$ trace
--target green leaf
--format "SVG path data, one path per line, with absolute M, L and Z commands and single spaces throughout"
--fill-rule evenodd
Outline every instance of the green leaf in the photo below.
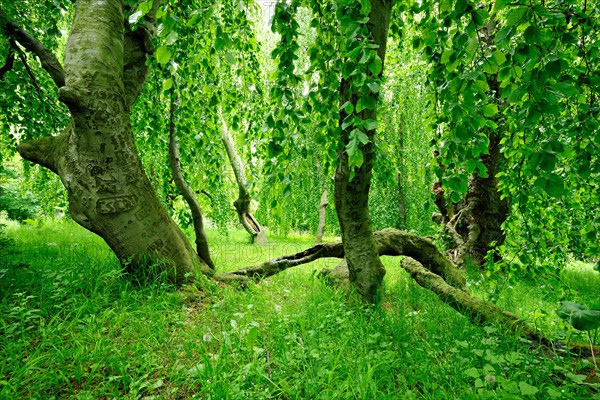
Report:
M 567 83 L 559 82 L 551 85 L 552 88 L 556 91 L 564 95 L 565 96 L 574 96 L 578 94 L 579 90 L 573 85 Z
M 354 105 L 349 101 L 345 102 L 340 108 L 340 112 L 341 110 L 345 110 L 343 111 L 348 114 L 352 114 L 354 110 Z
M 540 390 L 535 386 L 531 385 L 526 382 L 521 381 L 520 383 L 519 381 L 519 388 L 521 392 L 521 395 L 525 396 L 530 395 L 535 395 Z
M 498 114 L 498 107 L 494 104 L 488 104 L 482 107 L 482 111 L 485 117 L 492 117 Z
M 173 80 L 170 78 L 163 81 L 163 91 L 166 91 L 172 88 L 173 84 Z
M 509 103 L 516 103 L 521 101 L 523 97 L 527 92 L 525 88 L 519 87 L 517 87 L 511 91 L 507 99 Z
M 571 324 L 575 329 L 585 331 L 593 330 L 600 327 L 600 310 L 589 310 L 582 304 L 566 301 L 561 303 L 561 307 L 555 310 L 555 311 L 558 316 Z
M 159 63 L 164 65 L 165 64 L 169 62 L 171 58 L 171 53 L 169 49 L 165 46 L 161 46 L 156 50 L 155 55 L 156 59 Z
M 557 198 L 563 195 L 565 191 L 564 184 L 564 180 L 559 175 L 552 173 L 547 179 L 545 190 L 551 197 Z
M 377 129 L 378 125 L 378 120 L 368 119 L 364 122 L 364 128 L 368 131 L 374 130 Z
M 472 367 L 464 371 L 464 374 L 468 376 L 473 378 L 477 378 L 480 376 L 479 372 L 476 368 Z
M 166 38 L 166 45 L 173 45 L 178 39 L 178 33 L 174 31 L 173 31 L 169 33 Z
M 134 24 L 138 22 L 139 20 L 143 15 L 142 11 L 136 11 L 135 13 L 131 14 L 129 18 L 129 22 L 130 24 Z
M 369 65 L 369 69 L 374 76 L 378 76 L 381 73 L 383 66 L 380 58 L 377 56 Z

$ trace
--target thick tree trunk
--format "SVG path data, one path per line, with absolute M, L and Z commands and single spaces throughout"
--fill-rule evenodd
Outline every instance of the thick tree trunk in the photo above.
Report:
M 339 165 L 336 171 L 334 184 L 335 204 L 341 231 L 342 240 L 349 270 L 350 281 L 354 284 L 363 299 L 368 302 L 374 302 L 382 286 L 385 269 L 379 258 L 372 231 L 368 207 L 368 201 L 374 155 L 374 131 L 368 131 L 369 141 L 366 145 L 360 145 L 363 156 L 363 165 L 354 169 L 354 177 L 350 179 L 351 170 L 349 164 L 348 153 L 344 151 L 339 152 Z M 368 26 L 375 43 L 379 46 L 377 53 L 383 62 L 385 58 L 386 46 L 392 4 L 391 0 L 372 0 Z M 350 100 L 356 105 L 357 96 L 351 93 L 351 83 L 343 79 L 340 86 L 340 105 Z M 348 145 L 350 128 L 341 130 L 340 140 L 344 148 Z M 361 116 L 363 120 L 371 119 L 376 120 L 376 110 L 364 110 Z M 342 110 L 340 116 L 340 127 L 348 115 Z
M 68 106 L 73 120 L 60 136 L 20 144 L 19 151 L 24 158 L 47 167 L 59 175 L 68 193 L 71 215 L 76 222 L 103 238 L 121 261 L 133 270 L 148 262 L 160 261 L 170 278 L 177 282 L 184 282 L 189 275 L 201 271 L 211 275 L 213 270 L 197 256 L 184 234 L 169 216 L 158 200 L 142 167 L 134 142 L 130 120 L 130 108 L 139 94 L 148 70 L 144 63 L 149 41 L 145 30 L 136 33 L 125 31 L 123 2 L 118 0 L 90 1 L 79 0 L 77 4 L 73 26 L 65 51 L 65 85 L 59 88 L 59 98 Z M 155 0 L 153 10 L 157 8 L 159 2 Z
M 228 158 L 232 167 L 238 187 L 238 197 L 233 203 L 237 213 L 240 222 L 244 228 L 252 237 L 254 243 L 264 245 L 268 244 L 266 232 L 253 215 L 250 209 L 251 199 L 247 189 L 247 184 L 244 167 L 241 159 L 237 153 L 233 139 L 230 134 L 225 120 L 219 111 L 221 122 L 221 139 L 227 152 Z
M 323 192 L 318 208 L 319 218 L 315 241 L 316 244 L 321 244 L 326 224 L 326 209 L 329 205 L 328 198 L 328 192 L 326 188 Z
M 487 169 L 488 177 L 483 178 L 474 173 L 469 180 L 468 191 L 463 201 L 448 208 L 445 202 L 444 190 L 439 182 L 434 185 L 435 202 L 440 212 L 436 217 L 438 222 L 445 224 L 446 229 L 452 236 L 454 244 L 449 252 L 454 262 L 462 267 L 468 257 L 473 264 L 481 266 L 486 255 L 504 242 L 505 234 L 501 227 L 510 212 L 508 200 L 502 199 L 499 190 L 497 175 L 500 170 L 502 157 L 500 150 L 501 133 L 504 128 L 502 115 L 503 103 L 500 84 L 496 74 L 486 74 L 487 82 L 490 88 L 490 95 L 498 106 L 499 112 L 496 122 L 499 127 L 488 133 L 488 153 L 479 157 Z M 485 27 L 480 31 L 485 45 L 493 49 L 496 26 L 495 15 L 492 15 Z M 495 254 L 497 260 L 500 255 Z

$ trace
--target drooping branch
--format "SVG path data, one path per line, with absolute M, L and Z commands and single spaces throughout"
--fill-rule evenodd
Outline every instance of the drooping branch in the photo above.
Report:
M 417 260 L 434 273 L 441 276 L 453 286 L 462 289 L 466 288 L 466 280 L 464 274 L 449 261 L 443 255 L 429 239 L 394 229 L 385 229 L 374 233 L 375 244 L 379 255 L 398 256 L 408 256 Z M 311 262 L 321 258 L 344 258 L 345 254 L 343 244 L 339 242 L 319 244 L 296 254 L 284 256 L 274 260 L 263 263 L 257 266 L 235 271 L 231 274 L 246 276 L 256 279 L 260 279 L 274 275 L 287 269 Z
M 208 244 L 208 240 L 204 228 L 202 210 L 193 191 L 189 186 L 185 180 L 181 168 L 178 140 L 176 131 L 175 116 L 178 106 L 178 98 L 173 89 L 171 89 L 171 99 L 169 121 L 170 130 L 169 131 L 169 158 L 172 174 L 176 185 L 189 207 L 191 211 L 195 236 L 196 250 L 198 254 L 207 265 L 214 271 L 215 267 L 210 255 Z
M 221 139 L 223 143 L 230 161 L 238 187 L 238 198 L 234 202 L 234 206 L 238 215 L 238 219 L 248 233 L 250 233 L 255 241 L 260 244 L 266 244 L 267 240 L 265 232 L 263 228 L 253 215 L 250 209 L 250 203 L 251 199 L 247 189 L 247 182 L 243 164 L 235 148 L 235 144 L 229 132 L 228 127 L 220 109 L 219 111 L 219 117 L 221 121 Z
M 27 50 L 35 54 L 40 61 L 42 68 L 47 71 L 53 81 L 59 88 L 65 85 L 65 73 L 61 64 L 53 53 L 34 37 L 22 28 L 16 24 L 1 17 L 0 21 L 9 37 L 17 42 Z
M 401 265 L 419 285 L 434 292 L 440 299 L 462 314 L 466 316 L 475 324 L 491 323 L 495 323 L 504 325 L 519 335 L 535 342 L 546 344 L 550 342 L 537 331 L 526 324 L 517 315 L 504 310 L 491 303 L 471 297 L 468 293 L 450 285 L 440 276 L 428 270 L 415 260 L 410 258 L 403 258 Z

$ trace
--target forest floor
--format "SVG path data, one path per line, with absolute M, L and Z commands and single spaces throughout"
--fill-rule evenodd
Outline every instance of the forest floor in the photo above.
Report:
M 600 399 L 600 386 L 589 377 L 595 374 L 591 360 L 535 346 L 509 333 L 501 326 L 476 326 L 415 283 L 398 265 L 398 258 L 383 257 L 387 270 L 385 298 L 379 306 L 366 308 L 348 302 L 342 293 L 328 287 L 315 276 L 320 267 L 336 265 L 337 260 L 323 260 L 287 271 L 243 290 L 209 281 L 179 291 L 161 277 L 135 283 L 124 277 L 117 261 L 102 240 L 71 222 L 64 221 L 6 225 L 6 235 L 14 241 L 14 254 L 3 255 L 0 264 L 0 399 L 30 398 L 35 399 L 242 399 L 467 399 L 471 398 L 550 399 Z M 600 298 L 600 275 L 587 264 L 575 263 L 562 273 L 560 286 L 540 277 L 509 282 L 485 279 L 473 271 L 470 276 L 470 290 L 479 298 L 492 299 L 500 306 L 516 313 L 552 338 L 565 338 L 584 343 L 587 337 L 567 327 L 554 313 L 561 299 L 597 305 Z M 236 231 L 227 237 L 209 231 L 209 238 L 217 267 L 222 270 L 233 270 L 310 247 L 313 239 L 307 236 L 270 237 L 270 246 L 250 246 L 245 233 Z

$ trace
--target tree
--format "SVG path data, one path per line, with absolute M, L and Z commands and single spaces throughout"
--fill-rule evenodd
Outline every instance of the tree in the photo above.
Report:
M 160 4 L 158 0 L 146 4 L 145 24 L 134 31 L 126 18 L 134 11 L 118 0 L 95 2 L 80 0 L 76 4 L 72 29 L 65 50 L 64 68 L 52 53 L 41 43 L 3 16 L 2 26 L 9 36 L 35 54 L 56 85 L 60 101 L 68 107 L 71 119 L 60 135 L 20 143 L 18 149 L 23 158 L 39 164 L 59 175 L 68 193 L 71 216 L 76 222 L 102 237 L 122 262 L 134 269 L 146 263 L 145 256 L 149 256 L 150 261 L 160 259 L 166 262 L 165 268 L 173 281 L 184 282 L 188 274 L 200 271 L 210 275 L 215 272 L 193 249 L 183 233 L 159 202 L 142 167 L 134 142 L 130 121 L 130 111 L 142 88 L 148 73 L 147 58 L 153 51 L 151 41 L 156 13 Z
M 565 210 L 587 208 L 596 210 L 599 199 L 594 182 L 598 172 L 598 159 L 593 150 L 598 148 L 599 116 L 598 100 L 599 84 L 592 71 L 599 65 L 598 5 L 586 1 L 516 2 L 497 1 L 477 2 L 459 0 L 441 2 L 437 8 L 428 3 L 413 6 L 412 10 L 417 15 L 419 36 L 414 39 L 413 45 L 424 52 L 431 65 L 429 80 L 437 92 L 437 174 L 439 181 L 435 186 L 436 202 L 440 211 L 439 219 L 451 234 L 459 263 L 469 254 L 478 265 L 487 253 L 493 250 L 496 262 L 502 253 L 509 254 L 524 266 L 543 264 L 547 269 L 554 270 L 565 262 L 563 248 L 570 247 L 588 256 L 598 250 L 597 231 L 592 218 L 586 225 L 576 221 L 580 233 L 572 236 Z M 547 223 L 542 229 L 529 222 L 542 219 Z M 508 226 L 514 234 L 509 238 L 505 236 Z M 579 240 L 580 234 L 586 238 L 584 246 Z M 582 195 L 587 199 L 585 205 L 581 203 Z M 508 246 L 502 245 L 508 238 Z

